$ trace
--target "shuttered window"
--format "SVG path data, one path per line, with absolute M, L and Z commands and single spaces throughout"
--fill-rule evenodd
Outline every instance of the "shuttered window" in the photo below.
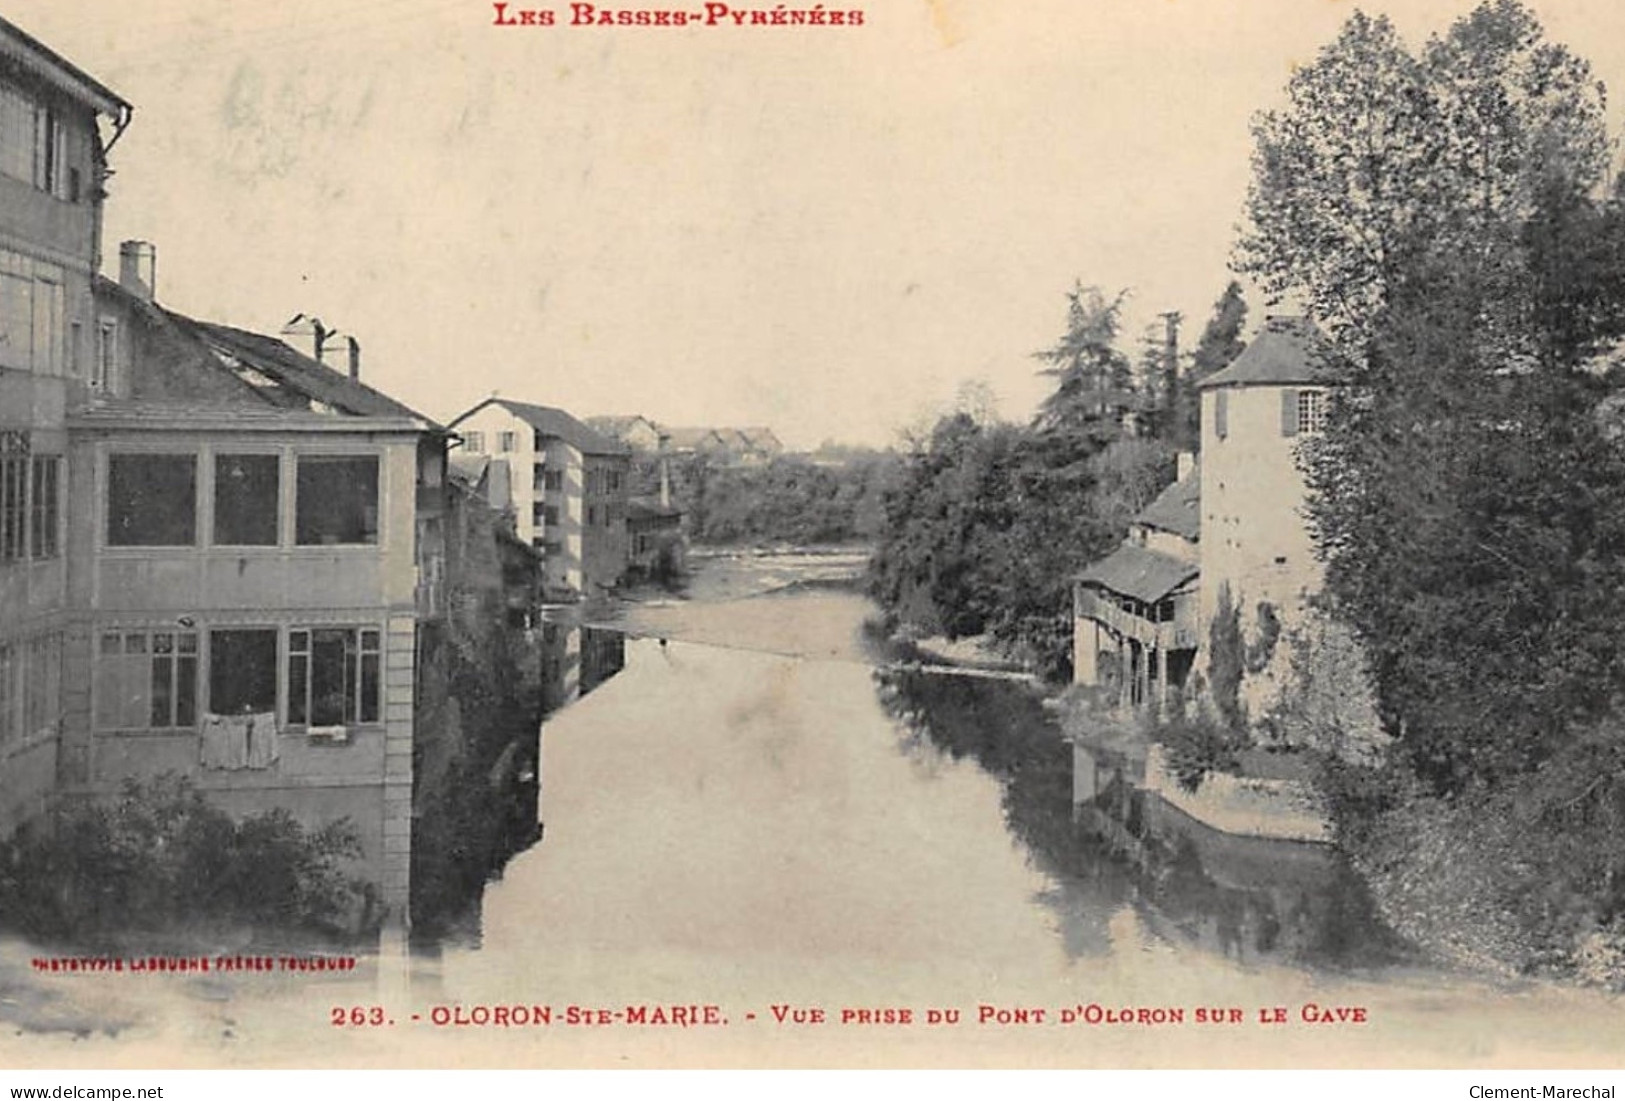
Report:
M 1286 389 L 1281 392 L 1281 416 L 1280 423 L 1282 436 L 1289 437 L 1297 435 L 1299 431 L 1299 391 L 1292 389 Z

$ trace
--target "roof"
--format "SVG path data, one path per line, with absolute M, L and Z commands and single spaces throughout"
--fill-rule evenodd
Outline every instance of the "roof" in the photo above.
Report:
M 197 321 L 166 309 L 164 313 L 178 325 L 195 333 L 207 342 L 226 365 L 235 370 L 247 368 L 298 394 L 352 416 L 375 417 L 400 417 L 414 419 L 433 431 L 445 431 L 440 425 L 400 402 L 298 351 L 276 338 L 224 325 Z
M 0 17 L 0 54 L 24 70 L 98 110 L 122 122 L 127 120 L 133 109 L 129 103 L 102 83 L 8 20 Z
M 586 417 L 584 421 L 588 426 L 604 435 L 622 440 L 640 421 L 658 434 L 659 430 L 654 423 L 641 415 L 602 415 Z
M 1312 322 L 1302 317 L 1271 317 L 1243 352 L 1225 368 L 1198 382 L 1198 388 L 1250 385 L 1325 384 L 1334 381 L 1325 367 L 1330 346 Z
M 423 423 L 418 418 L 393 416 L 372 418 L 363 426 L 350 419 L 319 413 L 268 406 L 236 406 L 194 401 L 168 401 L 145 398 L 106 400 L 69 414 L 69 426 L 85 429 L 153 430 L 167 432 L 316 432 L 353 433 L 359 430 L 416 434 L 424 431 Z
M 764 426 L 747 426 L 737 430 L 751 445 L 760 449 L 782 449 L 782 443 L 770 427 Z
M 1194 466 L 1184 478 L 1165 489 L 1134 518 L 1134 522 L 1178 535 L 1190 541 L 1198 541 L 1200 534 L 1200 466 Z
M 1199 571 L 1195 564 L 1132 544 L 1123 544 L 1108 557 L 1091 565 L 1075 577 L 1077 581 L 1094 584 L 1148 603 L 1159 601 L 1184 583 L 1196 577 Z
M 630 447 L 595 430 L 562 409 L 532 404 L 498 397 L 486 399 L 453 420 L 452 428 L 488 405 L 498 405 L 525 422 L 540 434 L 560 439 L 584 454 L 618 456 L 631 455 Z
M 670 446 L 674 449 L 698 448 L 708 436 L 715 437 L 715 445 L 719 446 L 724 445 L 725 441 L 716 430 L 708 427 L 668 427 L 666 432 Z

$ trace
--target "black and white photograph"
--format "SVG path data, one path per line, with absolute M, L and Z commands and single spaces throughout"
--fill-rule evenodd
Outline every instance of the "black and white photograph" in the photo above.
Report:
M 148 0 L 0 0 L 0 1069 L 1452 1069 L 1555 1096 L 1613 1097 L 1625 1052 L 1625 153 L 1625 8 L 1599 0 L 848 0 L 835 4 Z

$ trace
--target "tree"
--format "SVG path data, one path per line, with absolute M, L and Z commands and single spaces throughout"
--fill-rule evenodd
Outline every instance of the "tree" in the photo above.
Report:
M 1254 121 L 1253 179 L 1245 207 L 1250 224 L 1237 244 L 1236 270 L 1254 276 L 1272 299 L 1295 293 L 1307 310 L 1340 337 L 1348 330 L 1362 331 L 1386 301 L 1388 286 L 1410 249 L 1431 237 L 1435 208 L 1429 203 L 1438 138 L 1428 81 L 1420 63 L 1404 48 L 1389 20 L 1357 12 L 1313 63 L 1297 71 L 1287 86 L 1288 108 L 1260 114 Z
M 1232 279 L 1215 303 L 1212 314 L 1204 328 L 1194 353 L 1190 370 L 1176 392 L 1169 441 L 1179 450 L 1197 451 L 1200 446 L 1200 404 L 1198 386 L 1202 380 L 1229 365 L 1246 347 L 1241 335 L 1245 325 L 1248 310 L 1240 284 Z
M 1034 357 L 1049 365 L 1040 372 L 1057 380 L 1055 391 L 1041 403 L 1034 425 L 1042 431 L 1081 431 L 1099 444 L 1119 434 L 1124 413 L 1137 408 L 1132 363 L 1114 346 L 1120 329 L 1120 312 L 1128 293 L 1124 290 L 1109 301 L 1098 286 L 1084 286 L 1079 280 L 1068 294 L 1067 330 L 1055 347 L 1036 353 Z
M 1383 21 L 1356 16 L 1315 64 L 1294 77 L 1289 110 L 1261 117 L 1249 210 L 1255 224 L 1240 253 L 1272 290 L 1299 293 L 1339 336 L 1337 368 L 1349 384 L 1336 397 L 1328 430 L 1307 452 L 1311 517 L 1326 564 L 1328 593 L 1368 649 L 1385 724 L 1400 735 L 1409 766 L 1441 792 L 1514 782 L 1563 750 L 1571 730 L 1599 721 L 1625 689 L 1625 665 L 1614 656 L 1605 625 L 1625 613 L 1616 586 L 1625 581 L 1625 540 L 1614 510 L 1625 504 L 1625 456 L 1603 439 L 1597 412 L 1607 390 L 1588 367 L 1593 354 L 1625 333 L 1620 209 L 1591 198 L 1601 174 L 1602 98 L 1582 61 L 1544 40 L 1534 17 L 1513 0 L 1491 0 L 1412 58 Z M 1346 125 L 1318 130 L 1342 110 Z

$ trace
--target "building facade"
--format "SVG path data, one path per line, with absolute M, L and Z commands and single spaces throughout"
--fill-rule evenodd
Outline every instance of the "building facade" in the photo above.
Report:
M 68 509 L 70 486 L 85 475 L 71 466 L 66 416 L 104 382 L 106 365 L 119 351 L 121 335 L 100 324 L 92 288 L 101 264 L 102 205 L 107 177 L 107 150 L 130 120 L 132 108 L 122 98 L 18 28 L 0 18 L 0 834 L 41 813 L 55 788 L 64 695 L 81 687 L 64 668 L 64 652 L 72 621 L 68 597 Z
M 1208 674 L 1212 657 L 1208 644 L 1214 617 L 1233 608 L 1242 634 L 1254 638 L 1300 623 L 1309 597 L 1320 588 L 1322 574 L 1304 512 L 1307 488 L 1300 460 L 1299 446 L 1323 428 L 1331 382 L 1325 370 L 1325 343 L 1311 323 L 1301 318 L 1271 318 L 1233 363 L 1201 382 L 1201 462 L 1181 470 L 1179 480 L 1136 518 L 1124 546 L 1074 579 L 1074 680 L 1096 685 L 1114 677 L 1124 706 L 1168 701 L 1197 672 Z M 1267 661 L 1247 687 L 1254 714 L 1279 685 L 1281 661 Z M 1284 661 L 1285 646 L 1274 651 Z
M 1091 565 L 1074 579 L 1074 682 L 1114 688 L 1120 706 L 1165 705 L 1188 684 L 1199 648 L 1198 580 L 1201 547 L 1198 505 L 1199 471 L 1182 455 L 1180 478 L 1133 519 L 1126 541 L 1107 558 Z
M 511 512 L 518 537 L 543 552 L 546 582 L 553 593 L 587 597 L 616 588 L 628 566 L 627 516 L 630 493 L 630 447 L 597 432 L 561 409 L 492 397 L 457 417 L 451 425 L 463 439 L 463 453 L 455 461 L 466 470 L 479 465 L 493 505 Z

